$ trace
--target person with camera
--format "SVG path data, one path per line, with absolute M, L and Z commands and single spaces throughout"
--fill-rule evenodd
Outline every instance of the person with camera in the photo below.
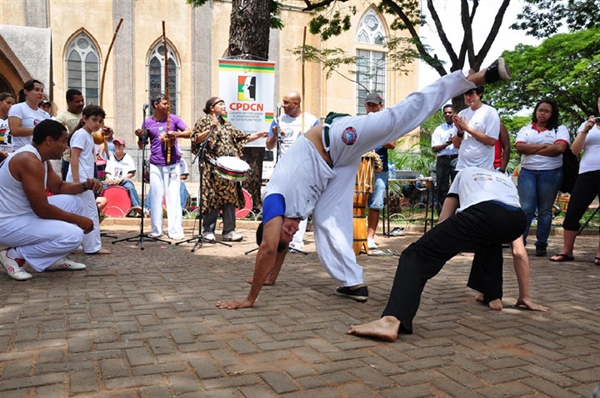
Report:
M 571 146 L 572 152 L 577 155 L 583 152 L 579 167 L 579 173 L 569 201 L 569 205 L 563 225 L 563 246 L 560 252 L 549 259 L 555 262 L 574 261 L 573 251 L 574 245 L 580 226 L 580 221 L 588 207 L 597 196 L 600 200 L 600 152 L 600 116 L 591 116 L 579 127 L 577 135 Z M 600 267 L 600 238 L 593 263 Z M 600 113 L 600 97 L 598 97 L 597 104 Z

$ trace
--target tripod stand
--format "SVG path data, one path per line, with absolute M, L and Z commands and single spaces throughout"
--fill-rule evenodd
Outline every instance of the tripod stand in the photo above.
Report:
M 203 174 L 205 166 L 205 162 L 204 162 L 206 150 L 206 146 L 209 138 L 212 134 L 216 126 L 213 125 L 209 131 L 209 132 L 192 161 L 192 166 L 200 156 L 199 169 L 200 174 L 199 179 L 199 183 L 198 196 L 199 200 L 198 207 L 199 211 L 198 220 L 199 218 L 198 227 L 198 235 L 186 240 L 174 243 L 177 245 L 196 241 L 190 252 L 194 252 L 197 246 L 203 243 L 221 244 L 225 246 L 232 247 L 232 245 L 213 239 L 205 238 L 202 232 L 202 226 L 203 196 Z
M 124 238 L 112 241 L 113 244 L 124 241 L 130 242 L 135 241 L 140 244 L 140 249 L 144 251 L 144 241 L 148 241 L 152 242 L 159 241 L 170 245 L 171 242 L 149 235 L 144 232 L 144 224 L 145 212 L 141 211 L 140 228 L 140 233 L 137 235 L 132 237 Z M 141 135 L 142 145 L 142 176 L 141 199 L 142 206 L 145 202 L 145 179 L 143 175 L 144 165 L 146 158 L 146 147 L 148 143 L 148 133 L 146 127 L 146 111 L 149 105 L 144 104 L 143 108 L 142 137 Z

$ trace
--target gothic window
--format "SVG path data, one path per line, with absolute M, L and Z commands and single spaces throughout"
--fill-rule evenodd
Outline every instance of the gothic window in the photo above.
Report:
M 98 50 L 93 42 L 86 33 L 82 32 L 73 39 L 68 47 L 66 58 L 67 69 L 67 89 L 78 89 L 83 93 L 86 104 L 99 104 L 100 61 Z
M 357 62 L 356 69 L 357 73 L 356 77 L 357 81 L 357 101 L 356 114 L 365 114 L 364 105 L 364 101 L 368 93 L 376 92 L 383 98 L 385 98 L 386 81 L 386 54 L 383 48 L 385 41 L 385 29 L 378 14 L 371 7 L 365 14 L 359 23 L 356 37 L 357 45 Z M 381 46 L 381 50 L 377 49 Z
M 149 103 L 151 103 L 151 99 L 161 94 L 166 94 L 165 77 L 165 54 L 163 42 L 159 41 L 154 47 L 150 53 L 148 65 L 148 80 L 149 84 L 148 91 Z M 167 45 L 168 53 L 167 57 L 168 63 L 168 83 L 171 108 L 170 110 L 172 114 L 177 114 L 177 103 L 178 93 L 177 89 L 178 77 L 178 63 L 174 51 L 168 43 Z

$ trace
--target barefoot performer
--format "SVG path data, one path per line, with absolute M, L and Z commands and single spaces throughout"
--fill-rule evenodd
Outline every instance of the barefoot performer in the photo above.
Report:
M 415 128 L 435 112 L 450 98 L 465 92 L 479 85 L 510 79 L 510 73 L 503 59 L 499 59 L 486 69 L 466 77 L 459 71 L 443 77 L 421 91 L 410 95 L 401 102 L 380 112 L 354 117 L 343 115 L 329 115 L 324 123 L 313 127 L 303 136 L 299 137 L 278 163 L 264 193 L 263 209 L 262 238 L 257 255 L 252 285 L 247 299 L 217 302 L 217 308 L 228 309 L 252 307 L 264 283 L 274 283 L 283 263 L 289 244 L 298 228 L 299 222 L 313 212 L 314 235 L 320 262 L 329 274 L 341 284 L 334 292 L 339 295 L 358 301 L 367 301 L 369 292 L 363 281 L 362 269 L 358 264 L 352 248 L 353 239 L 352 208 L 354 183 L 361 157 L 365 153 L 381 145 L 394 141 Z
M 525 229 L 525 216 L 520 207 L 516 188 L 510 179 L 501 173 L 476 167 L 469 167 L 460 172 L 451 186 L 440 215 L 440 223 L 417 241 L 404 250 L 400 258 L 387 306 L 381 319 L 360 326 L 350 326 L 349 334 L 373 337 L 388 341 L 395 341 L 400 330 L 412 334 L 412 321 L 418 310 L 422 292 L 427 281 L 437 275 L 447 261 L 461 252 L 467 251 L 475 253 L 467 286 L 482 293 L 478 298 L 494 310 L 502 310 L 502 267 L 503 263 L 502 244 L 519 240 Z M 513 247 L 516 260 L 515 267 L 520 280 L 528 285 L 528 267 L 524 267 L 524 248 L 517 243 Z M 517 304 L 533 309 L 545 311 L 545 307 L 532 304 L 528 296 L 528 286 L 522 286 Z

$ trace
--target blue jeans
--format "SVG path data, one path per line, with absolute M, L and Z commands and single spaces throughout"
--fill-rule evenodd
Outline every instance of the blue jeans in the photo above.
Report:
M 537 240 L 535 244 L 537 247 L 546 248 L 548 237 L 550 233 L 552 220 L 552 209 L 563 175 L 562 167 L 551 170 L 537 170 L 521 169 L 518 178 L 518 192 L 522 209 L 526 216 L 527 225 L 524 234 L 525 243 L 532 220 L 537 210 L 537 230 L 536 234 Z
M 389 173 L 386 171 L 375 174 L 375 182 L 373 191 L 370 195 L 368 201 L 368 208 L 376 210 L 382 210 L 384 206 L 386 189 L 388 183 Z

